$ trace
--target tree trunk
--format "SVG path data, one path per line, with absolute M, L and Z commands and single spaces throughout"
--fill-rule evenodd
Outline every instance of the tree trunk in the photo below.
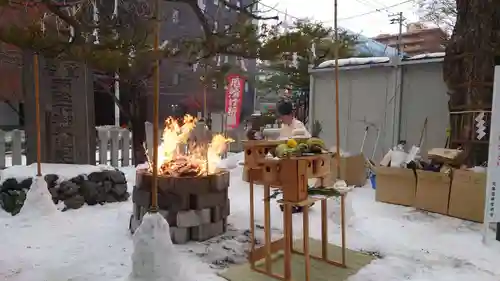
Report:
M 477 152 L 484 155 L 485 149 L 480 147 L 487 145 L 488 136 L 478 141 L 475 134 L 474 113 L 470 114 L 471 111 L 491 110 L 493 81 L 495 58 L 500 42 L 500 0 L 483 0 L 479 1 L 461 0 L 456 0 L 457 8 L 457 18 L 452 37 L 446 47 L 446 55 L 443 67 L 443 77 L 448 87 L 450 96 L 449 107 L 450 111 L 451 143 L 452 147 L 461 146 L 470 152 Z M 468 111 L 468 115 L 464 115 L 463 111 Z M 471 155 L 471 158 L 478 158 L 477 156 Z
M 146 140 L 145 123 L 147 119 L 147 96 L 141 91 L 144 90 L 140 87 L 127 85 L 125 87 L 121 84 L 121 90 L 123 89 L 128 92 L 130 98 L 129 109 L 131 113 L 131 120 L 130 120 L 132 132 L 132 139 L 133 161 L 134 165 L 141 164 L 147 162 L 146 152 L 144 146 Z

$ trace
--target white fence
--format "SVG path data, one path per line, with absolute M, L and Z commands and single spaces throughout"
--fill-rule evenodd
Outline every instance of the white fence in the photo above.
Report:
M 131 133 L 128 129 L 124 129 L 110 126 L 96 127 L 97 133 L 96 164 L 103 164 L 110 165 L 114 167 L 123 167 L 131 165 L 132 160 L 131 151 Z M 17 165 L 26 165 L 25 146 L 25 142 L 24 131 L 21 130 L 5 131 L 0 130 L 0 169 Z

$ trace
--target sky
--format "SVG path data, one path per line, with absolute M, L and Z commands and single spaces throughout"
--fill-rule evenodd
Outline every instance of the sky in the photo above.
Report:
M 416 2 L 415 0 L 338 0 L 338 23 L 339 27 L 346 28 L 356 33 L 369 37 L 373 37 L 382 33 L 398 33 L 398 24 L 390 24 L 390 15 L 396 13 L 403 12 L 403 15 L 406 19 L 405 23 L 407 24 L 418 20 Z M 288 12 L 288 18 L 291 22 L 295 18 L 308 18 L 323 22 L 327 25 L 333 26 L 334 22 L 334 0 L 262 0 L 263 4 L 259 11 L 266 11 L 266 15 L 274 15 L 278 14 L 281 20 L 285 19 L 285 12 Z M 263 5 L 270 6 L 271 8 L 263 6 Z

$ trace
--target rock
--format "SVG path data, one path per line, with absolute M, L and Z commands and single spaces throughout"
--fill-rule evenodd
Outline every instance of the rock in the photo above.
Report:
M 96 186 L 98 186 L 97 191 L 97 201 L 100 205 L 101 204 L 106 202 L 107 195 L 111 189 L 112 187 L 112 183 L 108 181 L 100 183 Z
M 82 207 L 85 203 L 85 201 L 84 197 L 78 194 L 74 196 L 63 201 L 67 209 L 78 209 Z
M 119 198 L 123 196 L 127 191 L 127 184 L 115 184 L 111 189 L 111 191 L 110 192 L 117 196 L 115 197 L 118 198 Z
M 26 198 L 26 193 L 25 191 L 21 189 L 22 190 L 11 190 L 5 191 L 0 193 L 0 204 L 5 211 L 13 215 L 15 215 L 19 213 L 23 205 Z
M 117 171 L 106 171 L 106 172 L 108 175 L 108 179 L 112 181 L 115 184 L 126 184 L 126 178 L 124 173 L 120 171 L 116 170 Z
M 80 186 L 81 185 L 84 180 L 85 182 L 85 176 L 83 175 L 79 175 L 75 177 L 70 179 L 70 181 Z
M 55 174 L 48 174 L 44 176 L 45 181 L 47 182 L 48 188 L 53 188 L 57 186 L 57 181 L 59 180 L 59 176 Z
M 28 178 L 24 180 L 20 183 L 19 184 L 22 189 L 28 190 L 30 189 L 33 182 L 33 178 Z
M 118 201 L 113 194 L 107 194 L 106 197 L 106 201 L 107 203 L 111 203 L 118 202 Z
M 104 192 L 104 193 L 108 193 L 112 190 L 113 186 L 113 183 L 110 181 L 104 181 L 103 183 L 102 181 L 102 185 L 101 187 Z
M 118 201 L 123 202 L 128 200 L 130 196 L 130 194 L 131 193 L 127 192 L 121 196 Z
M 106 171 L 102 171 L 104 172 L 94 172 L 88 175 L 88 180 L 89 180 L 96 183 L 100 183 L 108 179 L 108 175 Z
M 4 181 L 0 190 L 0 191 L 17 190 L 22 189 L 19 185 L 17 179 L 13 178 L 9 178 Z
M 69 181 L 62 181 L 59 187 L 59 195 L 61 195 L 61 199 L 65 199 L 73 196 L 79 193 L 79 186 L 73 182 Z
M 58 193 L 58 189 L 54 187 L 52 188 L 48 187 L 50 188 L 48 188 L 53 200 L 54 204 L 58 204 L 59 200 Z
M 99 184 L 96 183 L 88 180 L 84 180 L 80 185 L 80 194 L 84 197 L 85 201 L 88 205 L 95 205 L 98 203 L 99 191 L 98 189 L 100 188 Z

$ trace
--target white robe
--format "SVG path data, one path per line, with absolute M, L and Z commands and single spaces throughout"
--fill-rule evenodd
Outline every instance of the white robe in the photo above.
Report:
M 279 139 L 287 139 L 291 138 L 296 137 L 310 138 L 311 136 L 304 124 L 300 121 L 294 118 L 291 124 L 290 125 L 282 124 L 282 128 L 281 126 L 280 131 Z

